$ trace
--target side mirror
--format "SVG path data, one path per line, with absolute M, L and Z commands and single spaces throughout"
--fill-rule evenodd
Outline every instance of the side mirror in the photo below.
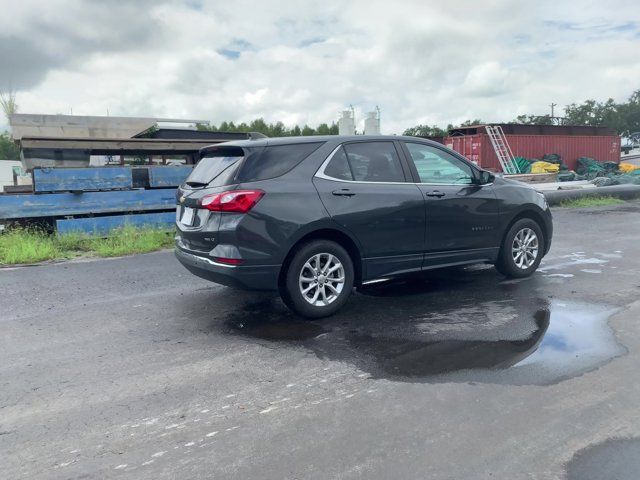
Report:
M 485 170 L 481 170 L 478 175 L 477 182 L 480 185 L 484 185 L 492 183 L 495 179 L 495 175 L 494 174 L 490 172 Z

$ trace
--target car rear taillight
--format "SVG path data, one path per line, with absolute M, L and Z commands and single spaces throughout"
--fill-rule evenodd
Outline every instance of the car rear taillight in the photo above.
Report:
M 265 192 L 261 190 L 234 190 L 225 192 L 207 195 L 201 198 L 199 202 L 202 207 L 212 211 L 229 212 L 246 213 L 261 199 Z

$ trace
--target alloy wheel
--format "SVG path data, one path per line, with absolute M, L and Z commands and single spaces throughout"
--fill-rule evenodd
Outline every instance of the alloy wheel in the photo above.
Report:
M 530 228 L 523 228 L 517 232 L 512 243 L 512 257 L 515 265 L 520 269 L 525 270 L 531 267 L 535 262 L 538 256 L 539 248 L 539 243 L 537 234 Z
M 318 253 L 309 258 L 303 265 L 299 275 L 299 286 L 300 292 L 304 299 L 310 304 L 316 306 L 325 306 L 330 304 L 336 300 L 342 292 L 345 281 L 345 274 L 343 265 L 335 255 L 327 253 Z

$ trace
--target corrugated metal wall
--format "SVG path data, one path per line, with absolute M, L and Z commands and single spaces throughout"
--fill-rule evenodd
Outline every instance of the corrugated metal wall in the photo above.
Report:
M 620 136 L 581 136 L 559 135 L 506 135 L 508 141 L 515 156 L 522 156 L 529 159 L 541 159 L 544 154 L 558 153 L 570 169 L 576 169 L 578 157 L 590 157 L 602 161 L 620 161 Z M 484 168 L 501 171 L 499 163 L 491 144 L 489 137 L 485 134 L 447 137 L 444 143 L 477 164 Z

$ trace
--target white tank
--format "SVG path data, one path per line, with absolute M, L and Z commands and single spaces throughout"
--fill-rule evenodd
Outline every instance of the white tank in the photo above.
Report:
M 378 111 L 373 111 L 366 114 L 364 130 L 364 135 L 380 135 L 380 119 Z
M 339 131 L 339 135 L 348 136 L 355 135 L 355 122 L 353 112 L 352 110 L 344 110 L 338 122 Z

